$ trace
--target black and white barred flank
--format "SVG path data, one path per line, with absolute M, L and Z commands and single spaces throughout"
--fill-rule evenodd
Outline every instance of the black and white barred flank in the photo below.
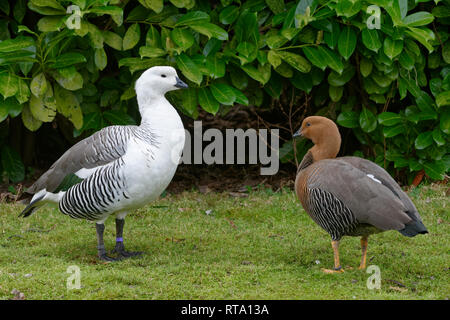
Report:
M 340 240 L 344 235 L 349 234 L 354 231 L 359 222 L 349 208 L 344 205 L 342 201 L 341 201 L 330 193 L 317 188 L 312 189 L 308 189 L 309 196 L 307 198 L 310 215 L 312 219 L 331 235 L 332 240 Z
M 121 169 L 124 164 L 122 158 L 109 165 L 105 166 L 98 169 L 89 177 L 78 184 L 70 188 L 63 196 L 59 203 L 59 208 L 61 212 L 73 218 L 92 220 L 98 220 L 105 214 L 111 211 L 111 207 L 113 207 L 124 198 L 128 198 L 126 191 L 126 182 Z

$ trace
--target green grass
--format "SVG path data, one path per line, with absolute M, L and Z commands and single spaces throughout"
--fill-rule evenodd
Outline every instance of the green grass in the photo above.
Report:
M 152 204 L 129 215 L 126 220 L 124 238 L 127 249 L 145 251 L 144 256 L 113 263 L 103 263 L 97 259 L 95 228 L 92 222 L 74 220 L 59 213 L 56 208 L 44 207 L 30 218 L 22 219 L 17 217 L 24 205 L 0 203 L 0 299 L 11 299 L 13 289 L 23 292 L 26 299 L 444 299 L 450 296 L 449 266 L 450 261 L 449 222 L 450 200 L 445 194 L 446 186 L 432 185 L 413 190 L 410 194 L 430 232 L 428 235 L 408 238 L 393 230 L 369 237 L 368 259 L 381 270 L 382 285 L 380 290 L 367 290 L 366 282 L 370 274 L 357 269 L 360 257 L 359 238 L 345 237 L 340 246 L 341 263 L 347 270 L 341 274 L 324 274 L 320 268 L 332 268 L 333 258 L 329 236 L 312 221 L 302 209 L 293 192 L 288 190 L 276 193 L 263 189 L 253 192 L 246 198 L 234 198 L 225 193 L 202 194 L 192 191 L 165 197 Z M 65 283 L 70 275 L 65 271 L 72 265 L 78 265 L 81 271 L 81 289 L 68 290 Z M 105 242 L 108 249 L 113 249 L 115 235 L 114 218 L 106 221 Z M 205 210 L 213 210 L 208 216 Z

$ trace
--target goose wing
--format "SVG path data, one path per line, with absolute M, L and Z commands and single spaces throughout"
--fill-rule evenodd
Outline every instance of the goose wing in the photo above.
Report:
M 416 207 L 408 196 L 400 187 L 387 171 L 375 163 L 371 161 L 362 158 L 354 157 L 348 156 L 350 157 L 343 157 L 339 158 L 339 159 L 348 163 L 362 171 L 366 174 L 381 182 L 385 186 L 394 194 L 396 195 L 407 209 L 407 214 L 414 220 L 421 221 L 421 218 Z
M 406 207 L 398 197 L 386 186 L 373 179 L 360 169 L 343 160 L 337 159 L 330 160 L 322 160 L 312 165 L 307 185 L 308 189 L 318 189 L 330 193 L 344 204 L 352 212 L 359 223 L 366 223 L 374 226 L 382 230 L 402 230 L 412 219 L 408 216 Z
M 136 126 L 111 126 L 102 129 L 89 137 L 77 143 L 64 153 L 26 192 L 33 194 L 45 188 L 48 192 L 54 192 L 69 175 L 74 174 L 84 169 L 84 179 L 96 170 L 89 170 L 109 163 L 119 158 L 125 154 L 128 140 Z

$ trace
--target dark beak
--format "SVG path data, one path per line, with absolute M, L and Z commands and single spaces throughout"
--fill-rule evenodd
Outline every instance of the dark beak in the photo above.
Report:
M 302 137 L 302 133 L 301 128 L 293 134 L 293 138 Z
M 181 80 L 177 77 L 176 78 L 176 82 L 175 87 L 180 88 L 188 88 L 188 85 Z

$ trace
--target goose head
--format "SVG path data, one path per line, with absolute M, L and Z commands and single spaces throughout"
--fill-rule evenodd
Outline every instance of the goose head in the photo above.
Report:
M 311 152 L 315 161 L 330 158 L 335 158 L 340 149 L 341 141 L 341 137 L 337 125 L 330 119 L 320 116 L 311 116 L 304 119 L 300 128 L 293 136 L 296 137 L 303 137 L 309 139 L 314 143 L 314 147 L 310 149 Z
M 135 87 L 136 92 L 138 97 L 141 96 L 163 96 L 170 91 L 188 87 L 187 84 L 180 80 L 175 69 L 169 66 L 155 66 L 143 72 L 136 82 Z

